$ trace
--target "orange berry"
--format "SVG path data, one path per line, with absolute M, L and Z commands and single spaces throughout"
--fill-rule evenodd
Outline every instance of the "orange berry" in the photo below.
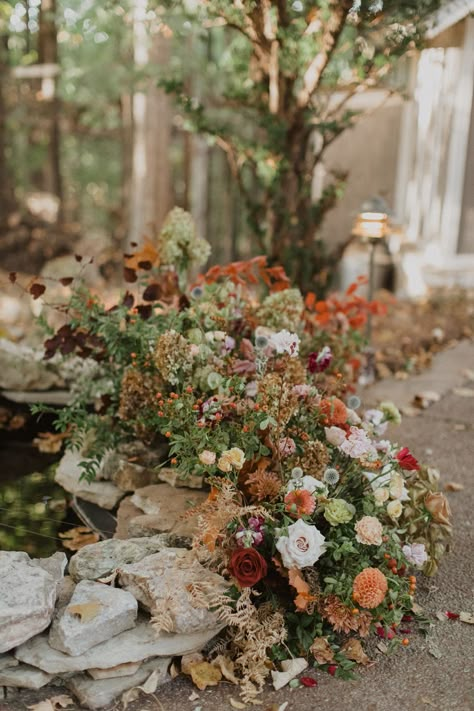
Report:
M 408 638 L 404 638 L 402 641 L 402 645 L 404 646 L 408 646 L 409 644 L 409 640 Z
M 256 411 L 260 410 L 260 406 L 257 402 L 254 406 L 254 410 Z
M 158 414 L 159 417 L 163 417 L 164 415 L 165 414 L 161 411 L 159 411 Z
M 351 611 L 352 615 L 356 615 L 359 614 L 359 609 L 357 608 L 353 608 Z
M 412 583 L 416 584 L 416 576 L 412 575 L 408 577 L 410 578 L 409 579 L 410 583 Z
M 167 398 L 167 403 L 170 404 L 174 403 L 173 402 L 173 400 L 169 398 L 168 400 Z
M 384 553 L 384 558 L 388 560 L 389 559 L 391 558 L 390 554 L 386 553 Z
M 156 396 L 159 399 L 163 398 L 162 397 L 162 393 L 160 392 L 158 392 Z
M 246 425 L 244 425 L 243 428 L 242 427 L 244 433 L 248 432 L 249 431 L 249 427 Z
M 177 460 L 176 458 L 172 458 L 171 460 L 171 464 L 175 465 L 177 464 Z
M 397 561 L 395 559 L 391 558 L 390 559 L 388 563 L 389 567 L 397 567 Z
M 172 432 L 168 431 L 165 433 L 165 437 L 169 438 L 171 437 L 171 433 Z
M 132 359 L 137 357 L 137 354 L 133 352 L 132 351 L 131 356 Z
M 193 388 L 191 386 L 187 386 L 186 391 L 187 393 L 191 393 L 193 392 Z

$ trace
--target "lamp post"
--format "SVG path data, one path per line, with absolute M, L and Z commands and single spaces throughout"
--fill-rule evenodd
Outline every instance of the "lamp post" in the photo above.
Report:
M 375 285 L 375 254 L 377 246 L 385 237 L 388 233 L 388 215 L 383 212 L 362 212 L 358 214 L 353 230 L 353 234 L 369 244 L 369 273 L 368 296 L 369 302 L 373 300 Z M 375 354 L 371 344 L 372 338 L 372 313 L 369 311 L 367 319 L 366 336 L 367 340 L 366 355 L 366 366 L 364 371 L 361 375 L 360 382 L 366 385 L 372 383 L 375 377 Z

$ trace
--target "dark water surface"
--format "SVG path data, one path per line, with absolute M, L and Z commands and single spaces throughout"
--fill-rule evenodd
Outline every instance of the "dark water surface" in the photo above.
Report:
M 64 490 L 54 482 L 54 468 L 61 455 L 41 454 L 31 443 L 37 428 L 36 423 L 29 421 L 25 427 L 17 431 L 0 430 L 0 550 L 23 550 L 32 556 L 41 557 L 50 555 L 61 548 L 61 542 L 58 534 L 68 528 L 65 519 L 77 526 L 77 521 L 72 513 L 66 509 L 68 504 Z M 47 429 L 43 423 L 42 429 Z

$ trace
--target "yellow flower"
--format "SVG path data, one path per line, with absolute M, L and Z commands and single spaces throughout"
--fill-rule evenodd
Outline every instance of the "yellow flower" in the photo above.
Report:
M 239 470 L 242 469 L 243 465 L 245 461 L 245 456 L 243 451 L 239 448 L 234 447 L 230 449 L 223 452 L 218 461 L 217 465 L 220 470 L 225 473 L 230 472 L 232 468 Z

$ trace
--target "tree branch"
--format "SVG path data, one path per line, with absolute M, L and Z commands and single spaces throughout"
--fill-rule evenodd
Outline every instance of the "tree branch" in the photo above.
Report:
M 325 27 L 321 43 L 321 49 L 311 62 L 306 70 L 303 79 L 303 87 L 297 97 L 297 104 L 300 109 L 306 107 L 317 87 L 335 49 L 340 35 L 344 27 L 349 11 L 353 4 L 352 0 L 336 0 L 333 4 L 333 8 L 332 13 Z

